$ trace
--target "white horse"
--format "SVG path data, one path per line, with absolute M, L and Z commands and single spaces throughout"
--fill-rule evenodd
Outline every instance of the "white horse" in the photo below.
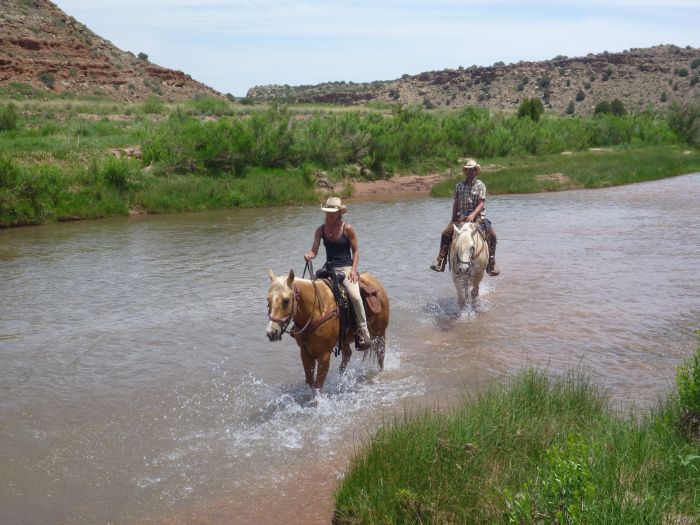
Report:
M 457 291 L 459 306 L 462 311 L 467 305 L 467 296 L 472 306 L 479 294 L 479 287 L 489 260 L 489 247 L 480 232 L 477 223 L 467 222 L 458 227 L 454 226 L 455 231 L 451 245 L 449 258 L 453 280 Z

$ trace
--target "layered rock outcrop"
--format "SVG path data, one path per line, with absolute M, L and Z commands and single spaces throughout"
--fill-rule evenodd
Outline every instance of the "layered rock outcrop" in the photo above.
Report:
M 49 0 L 26 0 L 20 1 L 0 0 L 0 86 L 7 86 L 13 83 L 20 83 L 47 92 L 69 92 L 84 96 L 107 96 L 119 100 L 142 100 L 153 95 L 173 100 L 189 98 L 198 95 L 221 97 L 221 93 L 193 79 L 183 72 L 161 67 L 148 61 L 146 56 L 137 57 L 132 53 L 123 51 L 94 33 L 72 17 L 67 15 Z

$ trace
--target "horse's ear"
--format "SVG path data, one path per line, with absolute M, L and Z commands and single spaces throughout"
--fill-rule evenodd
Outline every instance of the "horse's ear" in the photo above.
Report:
M 459 230 L 458 226 L 453 224 L 453 229 L 454 227 L 455 232 L 460 233 L 460 228 Z
M 271 281 L 274 281 L 276 277 L 271 268 L 268 268 L 268 275 Z
M 291 288 L 294 281 L 295 277 L 293 269 L 290 269 L 290 271 L 287 280 L 287 286 Z

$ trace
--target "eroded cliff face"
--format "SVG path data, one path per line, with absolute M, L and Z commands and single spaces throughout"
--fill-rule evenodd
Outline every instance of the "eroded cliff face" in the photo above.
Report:
M 14 82 L 23 83 L 47 92 L 70 92 L 79 95 L 105 95 L 120 100 L 141 100 L 153 95 L 171 99 L 182 99 L 200 95 L 222 97 L 221 93 L 193 79 L 183 72 L 164 68 L 122 50 L 100 37 L 48 0 L 0 0 L 0 86 L 6 86 Z
M 649 105 L 662 106 L 700 98 L 699 65 L 700 49 L 663 45 L 650 48 L 628 50 L 621 53 L 603 53 L 574 58 L 560 57 L 547 61 L 452 69 L 426 72 L 411 76 L 406 74 L 398 80 L 368 84 L 331 83 L 314 86 L 256 86 L 247 93 L 253 99 L 291 99 L 306 102 L 333 102 L 343 104 L 354 104 L 374 100 L 407 104 L 419 104 L 436 108 L 461 108 L 471 106 L 481 106 L 497 111 L 514 111 L 524 98 L 541 98 L 549 111 L 564 114 L 573 106 L 574 114 L 591 114 L 598 102 L 618 98 L 632 111 L 643 110 Z

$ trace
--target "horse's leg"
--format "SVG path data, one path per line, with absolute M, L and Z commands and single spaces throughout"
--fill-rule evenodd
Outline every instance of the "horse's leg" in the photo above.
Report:
M 352 351 L 349 344 L 345 343 L 342 351 L 342 355 L 341 362 L 339 370 L 340 374 L 343 374 L 351 357 Z
M 307 352 L 302 346 L 300 349 L 300 354 L 304 370 L 305 375 L 306 383 L 310 388 L 314 388 L 314 384 L 315 358 L 307 353 Z
M 386 347 L 386 343 L 384 334 L 383 334 L 377 338 L 375 342 L 377 346 L 377 360 L 379 369 L 383 371 L 385 353 Z
M 317 361 L 316 381 L 314 387 L 316 391 L 320 392 L 322 389 L 329 369 L 331 352 L 329 351 L 322 355 Z
M 460 282 L 459 284 L 458 282 L 456 288 L 457 290 L 459 310 L 464 310 L 466 306 L 466 293 L 465 286 L 464 284 Z
M 474 305 L 477 298 L 478 298 L 479 294 L 479 284 L 475 284 L 472 288 L 471 293 L 471 299 L 472 305 Z

